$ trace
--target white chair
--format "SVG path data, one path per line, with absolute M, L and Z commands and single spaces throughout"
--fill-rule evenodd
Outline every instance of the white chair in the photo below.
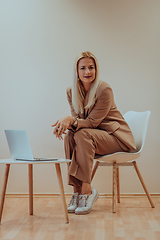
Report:
M 116 211 L 116 185 L 117 187 L 117 200 L 118 204 L 120 201 L 120 197 L 119 176 L 119 166 L 134 166 L 135 169 L 141 183 L 147 196 L 152 208 L 154 208 L 155 207 L 152 201 L 149 193 L 146 187 L 137 165 L 136 161 L 132 161 L 140 157 L 144 144 L 147 130 L 148 123 L 151 111 L 142 112 L 138 112 L 130 111 L 124 115 L 124 117 L 130 128 L 133 134 L 136 146 L 136 150 L 131 153 L 125 152 L 118 152 L 113 154 L 101 156 L 99 155 L 95 156 L 96 162 L 93 169 L 92 174 L 92 180 L 99 165 L 100 166 L 113 166 L 113 187 L 112 206 L 112 210 L 114 214 Z

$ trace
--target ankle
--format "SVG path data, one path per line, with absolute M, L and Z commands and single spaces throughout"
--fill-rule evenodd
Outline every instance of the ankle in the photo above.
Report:
M 83 191 L 82 193 L 81 191 L 81 195 L 85 195 L 90 196 L 92 192 L 91 191 L 87 192 Z
M 81 193 L 82 195 L 86 195 L 90 196 L 92 192 L 91 185 L 88 183 L 83 183 L 82 186 Z
M 78 193 L 78 195 L 81 194 L 81 187 L 79 186 L 74 185 L 73 190 L 74 188 L 74 193 Z

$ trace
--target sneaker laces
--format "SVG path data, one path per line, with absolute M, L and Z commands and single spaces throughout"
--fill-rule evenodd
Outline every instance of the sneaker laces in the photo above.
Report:
M 79 198 L 79 202 L 78 207 L 86 207 L 87 206 L 87 202 L 88 196 L 86 195 L 80 195 Z
M 69 201 L 68 206 L 75 205 L 73 206 L 77 206 L 78 198 L 78 194 L 76 193 L 77 194 L 72 194 L 72 196 L 70 202 Z

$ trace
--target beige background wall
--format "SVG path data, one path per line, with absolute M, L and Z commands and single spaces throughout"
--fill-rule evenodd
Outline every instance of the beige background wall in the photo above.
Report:
M 149 191 L 153 193 L 160 193 L 160 159 L 159 155 L 160 139 L 159 123 L 160 119 L 160 96 L 159 92 L 160 86 L 160 1 L 141 0 L 137 1 L 129 0 L 83 0 L 79 1 L 75 0 L 12 0 L 8 1 L 0 0 L 0 7 L 0 135 L 0 158 L 9 158 L 10 154 L 4 133 L 4 129 L 26 129 L 28 134 L 34 155 L 44 157 L 64 157 L 63 142 L 56 139 L 52 134 L 51 126 L 57 119 L 70 114 L 65 91 L 72 82 L 73 64 L 75 57 L 78 53 L 87 50 L 93 52 L 99 60 L 100 70 L 100 78 L 112 85 L 117 105 L 122 114 L 129 110 L 140 111 L 151 110 L 151 115 L 144 150 L 138 164 Z M 34 193 L 59 193 L 54 167 L 50 165 L 43 165 L 34 167 Z M 27 176 L 27 166 L 11 166 L 9 182 L 7 190 L 8 193 L 28 193 Z M 139 193 L 143 192 L 133 168 L 122 168 L 120 171 L 121 193 Z M 99 168 L 92 185 L 101 193 L 111 193 L 111 181 L 112 177 L 111 168 Z M 62 166 L 63 176 L 66 192 L 71 194 L 72 188 L 67 183 L 67 175 L 66 166 Z M 0 190 L 1 190 L 5 167 L 0 164 Z

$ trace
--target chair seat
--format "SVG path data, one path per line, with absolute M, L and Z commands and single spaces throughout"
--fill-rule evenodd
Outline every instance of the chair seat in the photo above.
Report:
M 133 153 L 125 152 L 115 152 L 117 153 L 102 156 L 98 155 L 95 155 L 95 159 L 97 159 L 101 164 L 101 162 L 112 163 L 114 162 L 119 163 L 123 163 L 134 160 L 138 158 L 139 158 L 139 157 L 141 153 L 139 152 L 135 153 L 131 152 Z

